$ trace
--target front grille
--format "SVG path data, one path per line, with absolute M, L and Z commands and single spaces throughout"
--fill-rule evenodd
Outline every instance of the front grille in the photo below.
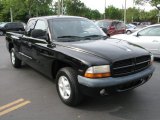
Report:
M 137 72 L 141 71 L 147 68 L 150 64 L 150 56 L 148 55 L 144 56 L 142 56 L 134 58 L 127 59 L 119 61 L 114 62 L 112 66 L 112 73 L 113 77 L 125 76 L 126 75 L 133 74 Z

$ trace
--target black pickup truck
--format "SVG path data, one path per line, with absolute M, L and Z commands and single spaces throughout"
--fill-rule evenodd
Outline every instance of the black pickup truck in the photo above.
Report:
M 146 50 L 139 46 L 128 42 L 116 39 L 111 39 L 106 36 L 101 29 L 97 26 L 91 21 L 87 19 L 82 17 L 68 16 L 49 16 L 45 17 L 31 18 L 28 22 L 25 32 L 7 32 L 6 37 L 7 48 L 10 53 L 11 63 L 16 68 L 21 68 L 22 61 L 55 81 L 58 94 L 61 99 L 65 104 L 73 106 L 78 104 L 82 100 L 85 95 L 89 95 L 93 96 L 98 95 L 105 95 L 111 93 L 112 91 L 117 92 L 121 92 L 125 91 L 130 90 L 143 84 L 149 80 L 153 74 L 154 68 L 152 64 L 153 60 L 153 55 Z

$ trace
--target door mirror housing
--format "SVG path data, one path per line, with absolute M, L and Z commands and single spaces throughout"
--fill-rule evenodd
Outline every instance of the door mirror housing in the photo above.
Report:
M 49 41 L 49 37 L 48 36 L 47 31 L 46 31 L 39 29 L 34 29 L 36 30 L 32 30 L 31 33 L 31 37 L 40 39 L 44 39 L 48 42 Z
M 138 37 L 141 36 L 138 32 L 136 36 Z

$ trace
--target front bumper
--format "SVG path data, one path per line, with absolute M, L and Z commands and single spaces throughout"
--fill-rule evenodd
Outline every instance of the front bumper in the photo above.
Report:
M 120 88 L 124 87 L 123 90 L 121 91 L 125 90 L 123 91 L 130 89 L 131 89 L 138 86 L 143 84 L 147 81 L 149 80 L 153 73 L 155 69 L 153 66 L 150 66 L 150 67 L 142 71 L 131 75 L 120 77 L 114 77 L 116 78 L 111 77 L 98 79 L 93 79 L 87 78 L 80 76 L 78 76 L 78 81 L 81 87 L 82 85 L 84 90 L 84 87 L 91 90 L 95 89 L 100 90 L 104 88 L 105 89 L 109 88 L 113 88 L 118 90 L 119 89 L 120 91 Z M 125 89 L 124 85 L 125 86 L 127 87 Z M 133 84 L 130 84 L 131 83 Z

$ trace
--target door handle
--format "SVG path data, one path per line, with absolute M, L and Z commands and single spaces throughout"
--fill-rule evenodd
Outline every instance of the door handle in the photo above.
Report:
M 151 42 L 160 42 L 158 40 L 154 40 Z
M 32 45 L 32 43 L 30 42 L 28 42 L 28 46 L 31 47 Z
M 22 41 L 22 43 L 27 44 L 27 41 Z

